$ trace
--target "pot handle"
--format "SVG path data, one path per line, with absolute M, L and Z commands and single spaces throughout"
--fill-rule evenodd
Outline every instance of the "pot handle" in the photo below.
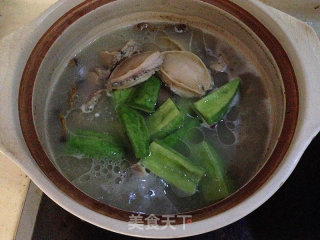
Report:
M 6 36 L 0 40 L 0 101 L 1 105 L 0 110 L 0 151 L 10 159 L 19 164 L 18 159 L 25 158 L 25 152 L 22 151 L 27 149 L 23 142 L 23 138 L 20 126 L 18 112 L 18 96 L 20 80 L 24 66 L 22 65 L 21 56 L 24 52 L 26 50 L 21 47 L 28 34 L 28 28 L 24 27 L 17 31 Z
M 297 132 L 303 128 L 303 139 L 308 142 L 319 133 L 320 129 L 320 52 L 320 41 L 314 29 L 306 23 L 295 18 L 281 11 L 269 6 L 258 0 L 249 0 L 245 2 L 242 0 L 231 0 L 234 2 L 245 8 L 258 19 L 262 21 L 267 28 L 271 29 L 275 36 L 279 39 L 290 39 L 283 46 L 295 70 L 299 92 L 299 116 L 297 130 Z
M 320 41 L 314 29 L 306 23 L 278 10 L 268 6 L 269 10 L 269 14 L 273 14 L 284 30 L 291 39 L 294 50 L 289 48 L 286 50 L 296 70 L 296 74 L 299 91 L 299 121 L 307 127 L 307 133 L 312 139 L 320 132 L 320 57 Z
M 38 18 L 14 32 L 0 39 L 0 104 L 0 152 L 25 169 L 29 159 L 32 159 L 23 137 L 20 125 L 18 110 L 18 96 L 21 77 L 27 60 L 30 55 L 32 50 L 40 38 L 51 25 L 60 17 L 72 8 L 85 0 L 76 0 L 72 1 L 66 0 L 59 0 L 49 8 Z

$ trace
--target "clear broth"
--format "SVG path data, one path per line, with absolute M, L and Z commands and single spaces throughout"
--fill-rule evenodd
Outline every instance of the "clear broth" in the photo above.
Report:
M 197 193 L 188 197 L 182 195 L 163 180 L 152 174 L 141 174 L 129 166 L 138 161 L 132 156 L 119 163 L 107 160 L 100 160 L 84 158 L 80 156 L 66 156 L 64 152 L 64 143 L 60 141 L 60 129 L 59 114 L 68 112 L 67 117 L 67 129 L 72 132 L 76 129 L 89 129 L 121 136 L 125 140 L 125 133 L 107 95 L 103 95 L 92 111 L 84 112 L 81 107 L 87 97 L 85 91 L 76 94 L 73 110 L 68 110 L 68 96 L 74 84 L 80 85 L 86 81 L 87 73 L 98 67 L 103 67 L 99 59 L 99 52 L 105 50 L 113 51 L 122 48 L 127 41 L 131 39 L 141 43 L 144 51 L 153 50 L 168 50 L 167 46 L 163 46 L 159 43 L 159 39 L 164 36 L 179 42 L 185 49 L 198 55 L 209 68 L 210 63 L 217 62 L 220 55 L 224 56 L 228 65 L 224 72 L 211 71 L 214 90 L 238 76 L 242 79 L 241 89 L 236 97 L 228 114 L 212 128 L 204 126 L 192 130 L 192 142 L 181 142 L 175 148 L 188 157 L 192 151 L 192 144 L 203 139 L 213 145 L 220 154 L 226 167 L 224 175 L 232 182 L 233 192 L 239 189 L 253 177 L 264 163 L 268 152 L 268 144 L 270 140 L 271 116 L 270 101 L 258 70 L 254 68 L 247 57 L 228 43 L 215 36 L 192 27 L 188 26 L 186 31 L 180 32 L 176 25 L 162 24 L 154 24 L 157 30 L 145 29 L 141 31 L 135 25 L 119 29 L 91 43 L 75 56 L 76 63 L 71 66 L 66 66 L 49 100 L 47 122 L 47 128 L 49 143 L 53 152 L 56 166 L 74 185 L 89 196 L 107 204 L 124 210 L 149 214 L 158 214 L 179 213 L 198 209 L 209 204 L 202 199 L 201 194 Z M 158 105 L 171 96 L 180 108 L 188 107 L 187 101 L 175 95 L 163 85 L 159 99 Z

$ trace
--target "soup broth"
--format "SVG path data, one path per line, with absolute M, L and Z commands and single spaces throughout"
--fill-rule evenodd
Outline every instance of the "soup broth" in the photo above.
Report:
M 57 168 L 78 188 L 89 196 L 114 207 L 129 211 L 150 214 L 161 214 L 178 213 L 195 210 L 213 203 L 204 199 L 199 189 L 192 195 L 185 193 L 136 163 L 140 162 L 135 156 L 130 146 L 130 141 L 115 109 L 110 92 L 102 91 L 98 95 L 94 95 L 100 89 L 104 89 L 104 85 L 93 85 L 88 82 L 88 75 L 96 68 L 105 68 L 98 54 L 102 51 L 119 51 L 129 40 L 133 40 L 139 44 L 143 52 L 150 51 L 167 51 L 179 48 L 193 53 L 199 57 L 209 70 L 212 81 L 212 88 L 206 94 L 213 92 L 237 77 L 241 78 L 240 89 L 230 104 L 228 112 L 216 124 L 209 126 L 203 123 L 198 126 L 190 128 L 183 139 L 179 140 L 172 148 L 191 161 L 196 157 L 194 148 L 204 141 L 214 148 L 223 163 L 223 175 L 227 182 L 230 194 L 236 191 L 249 181 L 257 172 L 265 162 L 269 149 L 271 122 L 271 109 L 270 100 L 258 69 L 254 68 L 247 56 L 229 43 L 212 34 L 193 27 L 180 24 L 143 23 L 122 28 L 92 42 L 72 59 L 61 75 L 58 83 L 53 90 L 49 98 L 47 122 L 47 133 Z M 80 154 L 69 154 L 65 151 L 66 145 L 65 141 L 69 134 L 79 129 L 92 130 L 113 135 L 122 141 L 126 147 L 126 154 L 121 161 L 106 159 L 97 159 L 86 157 Z M 162 83 L 157 103 L 157 109 L 170 97 L 182 112 L 186 112 L 189 118 L 199 118 L 191 105 L 201 98 L 184 98 L 177 95 Z M 61 120 L 65 122 L 65 130 L 66 136 L 61 136 Z M 96 96 L 96 100 L 90 104 L 86 104 Z M 145 118 L 151 114 L 142 113 Z

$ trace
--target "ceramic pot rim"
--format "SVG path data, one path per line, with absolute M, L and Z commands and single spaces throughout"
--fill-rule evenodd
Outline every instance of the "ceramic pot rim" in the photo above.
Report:
M 55 167 L 46 154 L 37 136 L 33 118 L 32 101 L 33 89 L 37 74 L 42 62 L 50 48 L 61 34 L 74 22 L 86 14 L 105 4 L 112 2 L 114 0 L 88 0 L 73 8 L 52 25 L 39 41 L 33 50 L 28 60 L 23 73 L 20 86 L 18 108 L 21 127 L 24 138 L 32 156 L 46 176 L 63 192 L 75 201 L 94 211 L 112 218 L 124 221 L 128 221 L 129 217 L 132 213 L 109 206 L 94 199 L 86 195 L 70 183 Z M 235 17 L 251 29 L 264 43 L 269 50 L 276 62 L 282 76 L 284 85 L 286 102 L 283 128 L 276 146 L 271 156 L 264 166 L 251 181 L 229 197 L 219 202 L 198 210 L 187 213 L 193 216 L 193 221 L 197 221 L 209 218 L 234 207 L 248 198 L 262 186 L 271 176 L 280 164 L 286 153 L 293 138 L 298 119 L 299 103 L 298 87 L 294 70 L 288 56 L 278 40 L 274 36 L 265 26 L 244 9 L 228 0 L 203 0 L 227 12 Z M 181 223 L 182 219 L 177 217 L 176 224 Z

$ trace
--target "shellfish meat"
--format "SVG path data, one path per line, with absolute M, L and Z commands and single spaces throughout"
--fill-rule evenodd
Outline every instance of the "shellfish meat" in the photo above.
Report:
M 160 74 L 161 78 L 170 88 L 173 92 L 182 97 L 188 98 L 199 97 L 203 96 L 212 86 L 211 76 L 207 68 L 200 58 L 191 52 L 185 51 L 166 51 L 168 52 L 163 52 L 164 60 L 162 65 L 160 69 Z
M 132 57 L 128 58 L 122 62 L 115 68 L 107 82 L 106 87 L 108 90 L 115 89 L 123 89 L 131 87 L 136 85 L 145 81 L 149 78 L 157 71 L 158 71 L 163 62 L 163 55 L 158 51 L 153 52 L 147 52 L 139 54 L 133 55 Z

